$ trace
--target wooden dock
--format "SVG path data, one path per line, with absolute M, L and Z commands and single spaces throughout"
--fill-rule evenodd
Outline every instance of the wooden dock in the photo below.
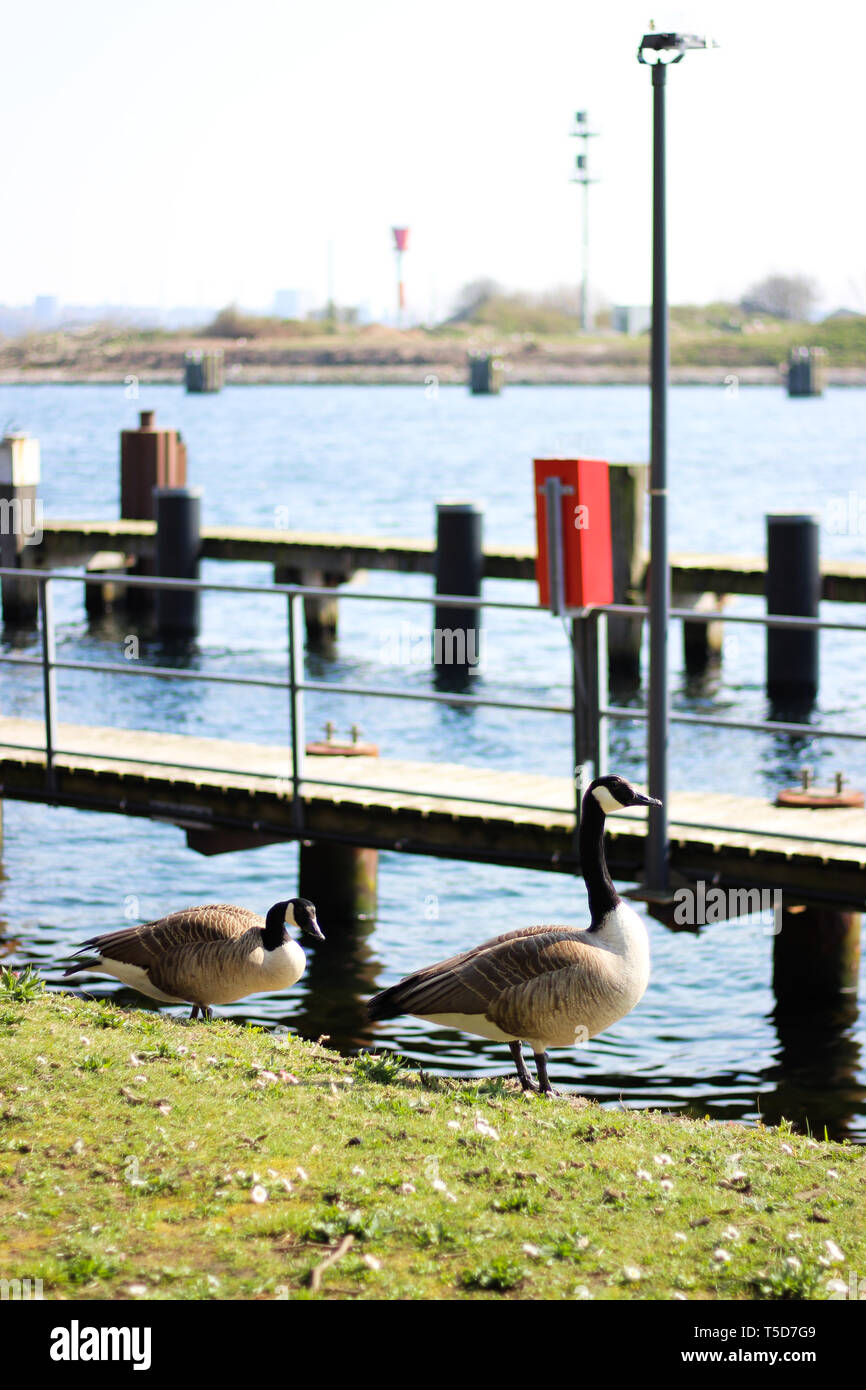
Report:
M 567 778 L 383 758 L 308 756 L 302 788 L 302 829 L 293 806 L 290 756 L 286 748 L 170 734 L 62 724 L 55 732 L 57 748 L 73 750 L 55 755 L 55 792 L 47 792 L 43 723 L 36 720 L 0 716 L 0 798 L 26 800 L 160 820 L 183 828 L 192 847 L 206 854 L 301 838 L 441 857 L 575 873 L 573 791 Z M 804 810 L 777 808 L 758 798 L 674 792 L 670 799 L 671 864 L 675 874 L 724 886 L 781 889 L 792 901 L 836 903 L 859 909 L 866 906 L 866 811 L 854 809 Z M 609 819 L 609 862 L 619 880 L 638 879 L 642 870 L 646 821 L 639 811 Z
M 336 533 L 318 533 L 235 526 L 202 527 L 202 559 L 272 564 L 279 573 L 325 573 L 338 582 L 361 570 L 433 575 L 436 550 L 433 541 Z M 100 521 L 44 520 L 42 543 L 26 547 L 25 564 L 45 568 L 85 565 L 98 552 L 120 552 L 135 557 L 153 556 L 156 528 L 152 521 L 108 520 Z M 764 595 L 766 565 L 763 557 L 676 553 L 671 558 L 674 592 Z M 866 603 L 866 563 L 834 560 L 821 563 L 823 597 L 831 601 Z M 494 546 L 484 548 L 485 578 L 532 580 L 535 576 L 535 548 Z

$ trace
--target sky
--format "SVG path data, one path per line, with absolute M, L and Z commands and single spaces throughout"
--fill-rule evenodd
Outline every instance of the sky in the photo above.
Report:
M 395 301 L 391 225 L 411 227 L 405 274 L 410 309 L 418 316 L 444 316 L 462 284 L 482 276 L 529 291 L 578 283 L 581 263 L 579 188 L 569 181 L 578 142 L 568 138 L 575 110 L 586 108 L 599 135 L 591 144 L 591 282 L 599 294 L 616 303 L 648 303 L 650 291 L 651 95 L 649 71 L 636 63 L 637 45 L 649 23 L 715 36 L 719 50 L 691 53 L 668 74 L 669 290 L 675 304 L 735 297 L 769 272 L 808 274 L 819 283 L 823 306 L 866 308 L 862 125 L 866 6 L 827 0 L 820 7 L 797 0 L 706 0 L 674 5 L 574 0 L 401 0 L 152 0 L 136 7 L 109 0 L 32 0 L 6 15 L 0 108 L 5 192 L 0 245 L 0 302 L 25 305 L 37 294 L 57 294 L 63 302 L 271 306 L 276 289 L 300 288 L 319 304 L 328 296 L 329 260 L 337 302 L 388 312 Z

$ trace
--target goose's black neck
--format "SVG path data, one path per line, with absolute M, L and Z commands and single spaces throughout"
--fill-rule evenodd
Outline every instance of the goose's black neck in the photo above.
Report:
M 285 918 L 287 903 L 281 903 L 273 906 L 267 913 L 265 927 L 262 931 L 262 936 L 264 949 L 270 951 L 277 949 L 286 940 L 288 935 L 285 925 Z
M 590 930 L 598 929 L 605 915 L 621 901 L 615 889 L 607 868 L 604 847 L 604 831 L 605 815 L 592 792 L 587 792 L 583 799 L 579 841 L 581 869 L 588 892 L 591 920 Z

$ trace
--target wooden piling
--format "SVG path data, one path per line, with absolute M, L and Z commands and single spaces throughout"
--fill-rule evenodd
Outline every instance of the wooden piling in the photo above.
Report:
M 484 565 L 482 536 L 483 512 L 468 502 L 437 503 L 436 519 L 435 592 L 455 596 L 480 597 Z M 461 680 L 481 664 L 481 610 L 469 608 L 438 606 L 434 608 L 433 665 L 437 672 L 450 675 Z
M 609 467 L 610 504 L 613 568 L 614 603 L 641 605 L 644 601 L 643 585 L 646 562 L 645 536 L 648 465 L 641 463 L 611 463 Z M 642 636 L 642 620 L 611 616 L 608 621 L 608 644 L 610 673 L 613 678 L 634 681 L 639 679 Z
M 41 505 L 38 495 L 41 472 L 40 444 L 38 440 L 20 432 L 5 436 L 0 444 L 0 563 L 4 567 L 26 570 L 33 567 L 28 549 L 41 543 Z M 0 583 L 4 625 L 22 627 L 35 625 L 37 620 L 38 596 L 36 583 L 4 577 Z
M 319 841 L 302 843 L 299 860 L 299 893 L 316 904 L 318 916 L 327 937 L 329 924 L 375 920 L 377 908 L 378 870 L 378 851 L 358 846 Z
M 161 578 L 197 579 L 199 574 L 201 493 L 199 488 L 154 488 L 154 509 L 157 525 L 155 572 Z M 155 605 L 156 626 L 159 636 L 167 638 L 193 638 L 198 634 L 200 623 L 200 590 L 157 589 Z
M 808 515 L 782 514 L 767 516 L 767 554 L 766 595 L 768 615 L 818 617 L 821 588 L 819 553 L 819 521 Z M 766 661 L 767 694 L 775 701 L 810 701 L 817 694 L 819 683 L 819 643 L 817 630 L 787 630 L 767 628 Z
M 808 1014 L 837 1005 L 843 998 L 857 995 L 861 947 L 861 912 L 835 906 L 784 904 L 781 910 L 774 942 L 773 965 L 773 987 L 779 1012 L 789 1014 Z
M 156 428 L 154 410 L 140 411 L 140 428 L 121 431 L 120 465 L 121 518 L 132 520 L 154 520 L 153 494 L 155 488 L 182 488 L 186 486 L 187 466 L 186 446 L 177 430 Z M 150 612 L 154 603 L 154 591 L 142 586 L 133 586 L 127 590 L 126 600 L 129 609 L 139 612 Z M 138 576 L 154 573 L 153 561 L 141 558 L 131 572 Z

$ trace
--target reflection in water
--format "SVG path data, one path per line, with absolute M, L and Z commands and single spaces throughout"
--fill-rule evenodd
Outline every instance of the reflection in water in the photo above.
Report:
M 776 1010 L 774 1016 L 779 1044 L 776 1063 L 765 1072 L 765 1079 L 775 1087 L 762 1096 L 762 1112 L 768 1123 L 775 1124 L 782 1118 L 790 1120 L 799 1129 L 823 1138 L 825 1127 L 829 1136 L 836 1139 L 853 1137 L 856 1117 L 863 1112 L 866 1088 L 858 1079 L 862 1048 L 853 1033 L 859 1016 L 856 997 L 845 996 L 836 1007 L 803 1016 L 793 1016 Z
M 371 948 L 371 937 L 376 925 L 374 921 L 339 924 L 329 923 L 326 942 L 304 940 L 303 947 L 307 957 L 307 969 L 303 978 L 304 994 L 299 1007 L 285 1018 L 284 1022 L 302 1036 L 315 1039 L 325 1033 L 329 1036 L 330 1045 L 342 1052 L 354 1052 L 370 1044 L 371 1028 L 367 1019 L 365 998 L 376 991 L 376 975 L 382 966 Z

